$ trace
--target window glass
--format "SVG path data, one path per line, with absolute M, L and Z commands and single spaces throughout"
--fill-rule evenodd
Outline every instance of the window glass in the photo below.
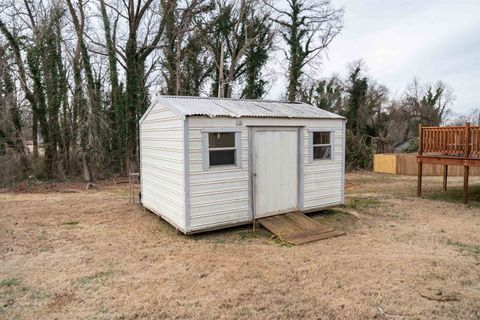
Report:
M 313 159 L 331 159 L 331 146 L 314 146 L 313 149 Z
M 313 143 L 314 145 L 321 144 L 330 144 L 330 132 L 313 132 Z
M 332 159 L 332 153 L 331 132 L 329 131 L 313 131 L 312 134 L 312 148 L 311 152 L 313 160 L 319 159 L 320 160 Z
M 236 152 L 234 148 L 230 150 L 210 150 L 209 153 L 210 166 L 221 165 L 228 165 L 232 164 L 233 166 L 236 162 L 235 160 L 235 156 Z
M 208 160 L 207 167 L 223 165 L 236 165 L 237 161 L 236 136 L 236 132 L 208 132 Z
M 210 133 L 208 134 L 209 142 L 209 148 L 227 148 L 229 147 L 234 148 L 235 146 L 235 133 L 233 132 L 213 132 L 215 133 Z

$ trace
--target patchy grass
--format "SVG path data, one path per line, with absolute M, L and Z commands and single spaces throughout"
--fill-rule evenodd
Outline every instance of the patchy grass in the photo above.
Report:
M 456 203 L 460 204 L 463 203 L 463 188 L 454 187 L 452 188 L 447 188 L 447 191 L 440 190 L 436 189 L 428 192 L 424 192 L 424 198 L 437 201 L 444 201 L 452 203 Z M 475 186 L 470 186 L 468 196 L 468 206 L 478 208 L 480 208 L 480 184 Z
M 350 219 L 353 217 L 352 216 L 346 213 L 333 209 L 328 209 L 322 211 L 317 214 L 310 216 L 313 218 L 320 221 L 325 220 L 330 222 L 341 221 L 345 221 L 346 219 Z
M 80 224 L 79 223 L 79 221 L 69 221 L 65 222 L 62 224 L 67 225 L 72 226 Z
M 271 237 L 272 235 L 269 231 L 264 229 L 260 226 L 257 226 L 254 233 L 252 230 L 242 231 L 238 232 L 237 235 L 239 236 L 239 240 L 243 241 L 255 238 L 264 238 Z
M 479 235 L 480 219 L 479 210 L 465 207 L 458 198 L 458 204 L 430 201 L 415 197 L 416 177 L 389 177 L 367 173 L 347 174 L 347 203 L 351 203 L 349 208 L 333 208 L 309 216 L 342 231 L 347 235 L 291 247 L 259 226 L 253 234 L 251 225 L 188 236 L 181 235 L 169 224 L 141 206 L 128 204 L 128 185 L 103 185 L 85 192 L 83 183 L 76 188 L 77 193 L 46 192 L 42 193 L 11 193 L 0 196 L 0 319 L 7 319 L 172 319 L 215 319 L 219 317 L 241 319 L 380 319 L 406 316 L 410 319 L 478 319 L 480 304 L 478 289 Z M 435 189 L 441 193 L 442 177 L 426 177 L 426 191 Z M 449 181 L 450 188 L 461 188 L 463 177 L 452 177 Z M 458 300 L 453 303 L 437 303 L 454 299 L 449 294 L 459 292 Z M 362 212 L 361 218 L 342 212 L 344 210 Z M 480 177 L 472 177 L 471 186 L 480 184 Z M 63 225 L 74 221 L 80 224 Z
M 214 243 L 219 244 L 223 244 L 227 243 L 225 239 L 215 239 L 211 242 Z
M 42 230 L 40 234 L 36 236 L 36 239 L 40 241 L 48 240 L 47 239 L 47 232 L 46 230 Z
M 399 177 L 391 174 L 377 173 L 373 173 L 366 171 L 360 171 L 362 172 L 356 174 L 355 177 L 349 180 L 351 182 L 364 185 L 371 183 L 376 183 L 380 182 L 382 183 L 386 183 L 390 181 L 393 181 Z
M 111 271 L 102 271 L 96 273 L 92 275 L 84 276 L 78 279 L 77 279 L 76 283 L 81 287 L 87 287 L 97 285 L 103 285 L 106 280 L 110 277 L 112 276 L 113 272 Z
M 347 207 L 354 208 L 352 209 L 360 210 L 369 208 L 378 207 L 381 205 L 381 202 L 375 198 L 371 197 L 367 197 L 363 198 L 352 198 L 348 204 L 347 203 Z
M 459 250 L 460 252 L 464 252 L 476 255 L 480 255 L 480 245 L 474 244 L 468 244 L 463 242 L 457 241 L 447 240 L 447 244 L 453 246 Z
M 18 285 L 19 282 L 18 279 L 14 278 L 8 278 L 0 281 L 0 287 L 12 287 Z
M 237 233 L 238 237 L 239 240 L 244 241 L 249 240 L 253 238 L 255 238 L 258 236 L 251 230 L 247 230 L 249 231 L 242 231 Z
M 312 218 L 322 224 L 328 225 L 339 231 L 344 231 L 348 233 L 353 231 L 358 225 L 358 218 L 351 214 L 338 210 L 334 208 L 323 210 L 319 212 L 309 215 L 311 219 Z

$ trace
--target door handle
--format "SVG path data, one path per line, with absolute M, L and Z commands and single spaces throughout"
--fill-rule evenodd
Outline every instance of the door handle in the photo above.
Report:
M 256 177 L 258 175 L 255 173 L 253 173 L 253 176 Z

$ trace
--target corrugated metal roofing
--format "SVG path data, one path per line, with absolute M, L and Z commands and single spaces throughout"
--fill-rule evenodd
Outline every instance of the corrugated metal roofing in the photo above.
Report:
M 343 119 L 343 117 L 335 114 L 304 103 L 277 101 L 244 100 L 240 99 L 220 98 L 189 97 L 183 96 L 159 96 L 154 99 L 154 104 L 162 105 L 168 108 L 172 111 L 183 116 L 203 116 L 214 117 L 221 116 L 238 118 L 243 117 L 269 117 L 292 118 L 312 118 L 335 119 Z

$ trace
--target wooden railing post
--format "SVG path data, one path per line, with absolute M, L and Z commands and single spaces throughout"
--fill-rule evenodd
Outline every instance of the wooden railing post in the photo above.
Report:
M 465 125 L 465 137 L 464 154 L 465 158 L 467 158 L 469 157 L 470 149 L 470 123 L 467 122 Z
M 422 155 L 423 151 L 423 131 L 422 124 L 419 124 L 419 145 L 418 154 L 421 155 Z
M 422 124 L 419 124 L 419 144 L 417 160 L 418 167 L 417 178 L 417 196 L 421 197 L 422 181 L 422 172 L 423 166 L 421 157 L 423 153 L 423 131 Z

